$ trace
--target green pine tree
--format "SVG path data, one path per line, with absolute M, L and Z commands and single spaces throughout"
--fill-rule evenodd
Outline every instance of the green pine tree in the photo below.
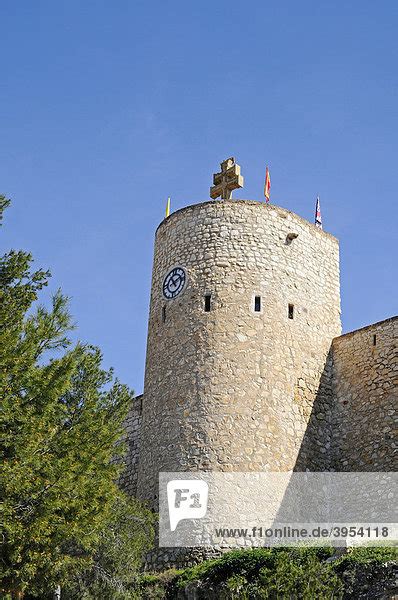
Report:
M 79 343 L 72 345 L 69 335 L 73 327 L 68 310 L 68 299 L 59 292 L 55 294 L 50 310 L 36 304 L 41 289 L 48 284 L 49 272 L 41 270 L 32 270 L 32 255 L 21 251 L 11 251 L 0 258 L 0 388 L 1 408 L 0 417 L 2 470 L 0 491 L 2 499 L 2 544 L 0 589 L 21 598 L 25 590 L 31 595 L 42 597 L 51 589 L 90 567 L 114 520 L 114 507 L 122 504 L 129 515 L 134 517 L 138 556 L 152 538 L 149 512 L 125 498 L 115 483 L 120 469 L 124 446 L 120 442 L 123 421 L 133 393 L 114 378 L 112 370 L 106 371 L 101 366 L 101 351 L 97 348 Z M 0 220 L 8 201 L 0 196 Z

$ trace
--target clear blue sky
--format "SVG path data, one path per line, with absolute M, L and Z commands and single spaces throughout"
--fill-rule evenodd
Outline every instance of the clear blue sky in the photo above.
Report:
M 1 232 L 1 249 L 22 248 L 33 252 L 38 266 L 52 269 L 50 293 L 60 286 L 71 298 L 71 309 L 79 327 L 78 338 L 101 346 L 106 365 L 113 365 L 119 377 L 140 392 L 142 388 L 154 229 L 163 217 L 166 198 L 172 196 L 172 209 L 208 199 L 211 177 L 222 159 L 234 154 L 242 168 L 246 187 L 234 196 L 261 200 L 265 163 L 271 168 L 271 201 L 312 220 L 316 194 L 320 193 L 324 228 L 340 238 L 343 323 L 344 332 L 397 314 L 398 88 L 398 1 L 386 0 L 378 4 L 367 0 L 342 2 L 249 0 L 243 3 L 232 0 L 170 1 L 5 1 L 1 1 L 0 190 L 14 201 Z

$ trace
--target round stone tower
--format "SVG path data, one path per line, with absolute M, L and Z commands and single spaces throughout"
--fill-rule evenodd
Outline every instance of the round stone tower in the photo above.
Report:
M 287 210 L 261 202 L 222 200 L 189 206 L 174 213 L 159 225 L 156 236 L 150 310 L 138 480 L 138 495 L 156 503 L 159 471 L 285 471 L 295 469 L 311 445 L 311 455 L 320 466 L 327 449 L 330 432 L 322 423 L 328 418 L 322 407 L 327 400 L 329 386 L 327 358 L 332 339 L 341 334 L 338 242 L 334 237 Z M 306 440 L 314 418 L 319 426 L 314 439 Z

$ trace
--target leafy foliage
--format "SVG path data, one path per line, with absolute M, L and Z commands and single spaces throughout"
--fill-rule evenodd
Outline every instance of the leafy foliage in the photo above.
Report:
M 210 588 L 219 590 L 220 598 L 232 599 L 271 598 L 291 598 L 298 597 L 303 599 L 332 597 L 339 598 L 341 593 L 341 583 L 325 560 L 333 554 L 332 548 L 315 548 L 271 549 L 259 548 L 257 549 L 232 551 L 215 560 L 210 561 L 184 571 L 177 581 L 178 589 L 186 586 L 188 582 L 200 579 Z
M 0 226 L 1 224 L 1 223 L 5 209 L 9 206 L 10 202 L 5 196 L 0 194 Z
M 193 567 L 178 571 L 167 571 L 158 575 L 146 575 L 141 578 L 142 598 L 162 598 L 174 599 L 186 589 L 199 600 L 235 600 L 322 599 L 334 600 L 342 598 L 352 599 L 366 596 L 369 589 L 377 589 L 379 594 L 385 589 L 395 590 L 398 553 L 397 548 L 354 548 L 339 558 L 335 554 L 334 549 L 329 547 L 296 547 L 292 548 L 263 548 L 231 551 L 216 559 L 205 561 Z
M 266 594 L 263 598 L 297 597 L 307 600 L 315 598 L 340 598 L 342 594 L 342 583 L 334 573 L 330 564 L 320 560 L 318 553 L 304 550 L 301 554 L 293 554 L 289 552 L 280 552 L 277 556 L 273 568 L 263 567 L 259 574 L 259 581 Z
M 1 483 L 3 538 L 1 564 L 1 589 L 22 591 L 29 587 L 29 593 L 44 596 L 45 590 L 68 579 L 73 571 L 79 572 L 92 564 L 99 545 L 104 549 L 108 540 L 108 561 L 116 563 L 116 546 L 109 545 L 115 522 L 114 507 L 125 507 L 125 519 L 133 520 L 138 513 L 134 529 L 137 545 L 144 546 L 144 538 L 150 540 L 151 536 L 145 523 L 149 517 L 147 512 L 127 500 L 116 485 L 124 448 L 120 441 L 123 422 L 133 393 L 114 378 L 112 370 L 106 371 L 101 366 L 102 357 L 99 348 L 81 344 L 72 345 L 70 335 L 73 325 L 68 310 L 68 299 L 58 291 L 55 295 L 50 309 L 36 305 L 40 291 L 48 284 L 49 272 L 42 270 L 32 270 L 32 255 L 21 251 L 11 251 L 0 258 L 0 394 L 2 405 L 0 417 L 2 473 Z M 127 543 L 121 517 L 119 512 L 119 533 L 117 544 Z M 0 216 L 8 202 L 0 197 Z M 131 564 L 137 566 L 136 556 Z
M 397 593 L 398 571 L 398 547 L 368 547 L 364 546 L 355 548 L 334 562 L 333 566 L 334 570 L 342 579 L 344 586 L 344 599 L 358 599 L 358 588 L 378 590 L 373 593 L 374 597 L 393 597 Z M 391 594 L 386 592 L 391 587 Z
M 382 546 L 372 547 L 363 546 L 354 548 L 349 552 L 344 555 L 334 563 L 334 568 L 337 570 L 342 570 L 348 566 L 373 563 L 386 563 L 392 561 L 398 561 L 398 548 L 393 546 L 385 547 Z
M 288 550 L 277 548 L 259 548 L 243 550 L 235 550 L 222 555 L 220 558 L 207 561 L 193 567 L 185 570 L 179 579 L 179 586 L 182 587 L 187 582 L 199 579 L 205 579 L 214 584 L 221 582 L 239 573 L 249 580 L 258 577 L 261 569 L 273 569 L 280 556 L 285 556 L 287 552 L 292 560 L 298 562 L 305 560 L 312 556 L 319 560 L 325 560 L 333 554 L 333 549 L 328 547 L 320 548 L 292 548 Z
M 177 595 L 178 591 L 175 586 L 175 584 L 179 577 L 183 572 L 183 570 L 169 569 L 163 572 L 154 574 L 146 573 L 139 576 L 136 581 L 134 587 L 138 598 L 148 600 L 161 600 L 167 598 L 171 599 Z
M 62 591 L 62 599 L 67 600 L 95 600 L 99 598 L 103 600 L 128 600 L 140 597 L 137 588 L 137 573 L 141 563 L 143 551 L 150 548 L 153 538 L 153 516 L 135 500 L 125 498 L 113 507 L 111 518 L 106 528 L 101 531 L 98 545 L 93 557 L 93 562 L 88 568 L 78 573 L 68 581 Z

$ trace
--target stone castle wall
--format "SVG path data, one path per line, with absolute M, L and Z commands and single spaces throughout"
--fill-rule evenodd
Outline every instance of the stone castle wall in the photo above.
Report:
M 332 461 L 335 470 L 344 471 L 398 471 L 397 437 L 398 429 L 397 413 L 398 399 L 398 318 L 394 317 L 341 336 L 333 340 L 333 362 L 334 366 L 333 387 L 334 404 Z
M 138 465 L 140 456 L 140 443 L 142 412 L 142 395 L 134 398 L 126 418 L 124 425 L 126 433 L 124 441 L 126 442 L 125 468 L 121 474 L 119 481 L 119 486 L 131 496 L 137 496 Z
M 326 419 L 321 441 L 315 434 L 303 450 L 304 437 L 316 405 L 321 417 L 330 405 L 330 359 L 328 355 L 332 339 L 340 334 L 340 303 L 338 243 L 336 239 L 289 211 L 263 203 L 248 201 L 224 201 L 199 204 L 178 211 L 162 222 L 156 233 L 149 325 L 141 439 L 142 451 L 139 462 L 138 495 L 156 503 L 158 471 L 219 470 L 289 470 L 295 468 L 299 457 L 303 468 L 308 468 L 311 459 L 321 468 L 325 459 L 321 449 L 330 443 L 330 428 Z M 169 270 L 178 265 L 186 270 L 188 281 L 184 291 L 173 300 L 167 301 L 162 297 L 162 283 Z M 204 296 L 211 293 L 211 312 L 204 312 Z M 254 298 L 258 294 L 261 298 L 261 312 L 254 312 Z M 294 305 L 294 319 L 288 317 L 288 304 Z M 298 234 L 295 239 L 289 240 L 289 234 Z

